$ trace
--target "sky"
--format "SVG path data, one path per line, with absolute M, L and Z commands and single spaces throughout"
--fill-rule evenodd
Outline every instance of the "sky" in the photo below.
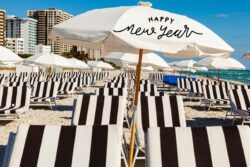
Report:
M 154 8 L 165 10 L 176 13 L 188 16 L 202 23 L 211 29 L 216 33 L 230 45 L 236 50 L 232 55 L 232 57 L 238 60 L 250 69 L 250 60 L 244 60 L 240 57 L 247 51 L 250 50 L 250 1 L 248 0 L 150 0 Z M 132 6 L 137 4 L 138 0 L 0 0 L 0 9 L 4 9 L 7 11 L 7 15 L 15 15 L 21 17 L 26 17 L 26 11 L 33 9 L 39 9 L 56 8 L 64 11 L 74 15 L 77 15 L 92 9 L 109 7 L 126 6 Z M 175 59 L 165 58 L 169 62 L 175 61 L 181 59 Z

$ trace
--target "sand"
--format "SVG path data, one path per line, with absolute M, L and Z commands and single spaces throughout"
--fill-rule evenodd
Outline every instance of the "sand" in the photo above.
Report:
M 73 104 L 73 100 L 77 96 L 73 96 L 58 100 L 58 107 L 52 109 L 48 108 L 42 109 L 32 109 L 35 116 L 35 118 L 30 117 L 30 124 L 37 125 L 70 125 L 71 123 Z M 200 106 L 200 102 L 197 101 L 191 102 L 185 100 L 184 104 L 185 106 L 185 113 L 188 126 L 210 126 L 227 125 L 231 125 L 231 120 L 224 120 L 226 110 L 218 109 L 214 109 L 212 108 L 209 112 L 204 108 Z M 8 140 L 9 132 L 16 132 L 17 128 L 20 123 L 18 121 L 2 122 L 1 120 L 0 125 L 0 167 L 3 160 L 4 154 Z M 130 130 L 124 128 L 124 132 L 129 139 L 130 134 Z M 85 89 L 86 92 L 92 91 L 94 90 L 90 88 Z M 114 72 L 111 76 L 115 76 L 118 72 Z M 148 76 L 144 73 L 143 78 L 145 78 Z M 97 82 L 98 85 L 102 85 L 102 82 Z

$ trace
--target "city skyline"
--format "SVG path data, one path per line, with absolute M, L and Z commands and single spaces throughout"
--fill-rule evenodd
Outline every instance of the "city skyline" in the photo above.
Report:
M 250 50 L 250 24 L 247 22 L 250 18 L 250 12 L 248 8 L 250 4 L 247 0 L 231 1 L 222 0 L 220 1 L 210 0 L 205 0 L 201 3 L 196 0 L 192 0 L 185 2 L 179 0 L 169 1 L 163 1 L 151 0 L 154 8 L 161 9 L 180 14 L 185 15 L 199 21 L 214 31 L 235 49 L 235 51 L 232 55 L 232 57 L 237 59 L 250 69 L 250 65 L 249 61 L 241 59 L 241 57 L 246 51 Z M 20 17 L 27 17 L 27 10 L 36 10 L 41 9 L 56 8 L 71 14 L 75 16 L 82 13 L 92 9 L 99 8 L 111 7 L 120 6 L 130 6 L 135 5 L 139 1 L 134 0 L 120 1 L 115 1 L 107 0 L 104 2 L 100 0 L 92 1 L 77 1 L 73 3 L 69 1 L 65 0 L 57 0 L 53 1 L 47 0 L 37 0 L 33 3 L 34 2 L 30 3 L 30 0 L 2 0 L 1 5 L 2 9 L 6 10 L 7 15 L 16 15 Z M 176 59 L 164 58 L 169 62 L 175 61 L 180 59 Z

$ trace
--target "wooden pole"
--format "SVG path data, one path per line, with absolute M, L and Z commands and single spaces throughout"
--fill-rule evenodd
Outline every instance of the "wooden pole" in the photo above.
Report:
M 138 100 L 140 84 L 141 67 L 142 62 L 143 50 L 144 49 L 140 49 L 139 51 L 139 55 L 138 62 L 136 69 L 135 88 L 135 96 L 133 100 L 134 100 L 133 113 L 133 117 L 135 117 L 135 113 L 134 113 L 137 109 Z M 131 138 L 130 143 L 129 160 L 129 167 L 132 167 L 133 159 L 134 144 L 135 138 L 135 129 L 136 131 L 135 119 L 132 119 L 133 122 L 132 123 Z

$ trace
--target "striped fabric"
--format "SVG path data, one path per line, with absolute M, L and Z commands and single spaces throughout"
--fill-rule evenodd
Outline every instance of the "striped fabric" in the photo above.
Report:
M 73 114 L 73 124 L 76 125 L 109 125 L 113 124 L 121 126 L 123 125 L 123 117 L 125 106 L 125 101 L 124 97 L 120 96 L 106 96 L 84 95 L 78 95 L 75 108 Z
M 144 133 L 148 131 L 146 130 L 151 127 L 174 127 L 178 126 L 185 127 L 186 125 L 183 100 L 181 96 L 170 96 L 166 95 L 164 96 L 141 96 L 139 101 L 137 110 L 136 115 L 136 124 L 138 132 L 139 141 L 143 146 L 144 140 Z
M 63 95 L 67 94 L 71 94 L 75 91 L 76 87 L 77 86 L 75 82 L 60 82 L 58 88 L 58 94 Z
M 146 163 L 148 167 L 213 167 L 245 167 L 250 166 L 250 128 L 247 126 L 232 126 L 228 127 L 200 127 L 192 128 L 188 127 L 162 128 L 151 128 L 148 130 L 147 139 L 148 146 L 147 149 L 147 163 Z
M 125 88 L 96 88 L 95 95 L 106 96 L 126 96 L 127 94 L 127 89 Z
M 205 100 L 209 100 L 216 104 L 225 105 L 229 104 L 228 95 L 224 86 L 220 85 L 203 85 L 203 91 Z
M 237 113 L 238 114 L 248 116 L 250 116 L 250 89 L 236 89 L 232 90 L 229 90 L 230 103 L 232 108 L 232 111 Z
M 183 78 L 177 78 L 177 88 L 181 90 L 188 90 L 189 88 L 189 79 Z
M 166 94 L 163 92 L 157 91 L 155 92 L 140 92 L 140 95 L 143 96 L 163 96 Z
M 120 81 L 122 82 L 109 82 L 104 85 L 104 87 L 109 88 L 124 88 L 126 86 L 125 81 Z
M 6 161 L 5 162 L 6 166 L 11 167 L 55 167 L 77 167 L 81 166 L 86 167 L 117 167 L 121 166 L 121 160 L 120 156 L 121 152 L 121 139 L 119 129 L 115 126 L 99 126 L 95 127 L 89 126 L 53 126 L 31 125 L 32 126 L 24 125 L 20 125 L 13 144 L 13 149 L 9 157 L 5 157 Z M 6 160 L 9 158 L 9 162 Z
M 157 92 L 157 87 L 153 84 L 140 84 L 140 86 L 139 91 L 142 92 Z
M 33 86 L 32 94 L 31 97 L 31 101 L 34 102 L 39 102 L 48 101 L 49 99 L 50 98 L 55 97 L 57 96 L 59 83 L 57 82 L 36 82 Z
M 250 89 L 250 85 L 232 85 L 232 89 Z
M 22 113 L 29 109 L 30 99 L 31 89 L 25 86 L 21 86 L 19 87 L 0 87 L 0 114 L 13 114 Z
M 203 94 L 203 89 L 202 85 L 203 87 L 203 82 L 199 81 L 189 81 L 189 85 L 190 91 L 191 92 L 195 94 Z

